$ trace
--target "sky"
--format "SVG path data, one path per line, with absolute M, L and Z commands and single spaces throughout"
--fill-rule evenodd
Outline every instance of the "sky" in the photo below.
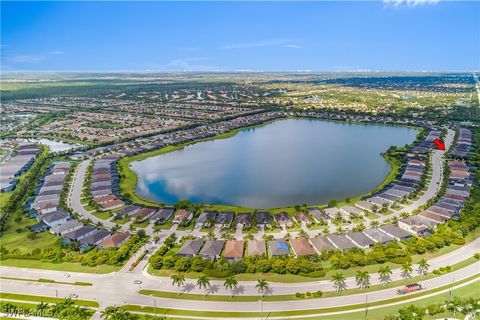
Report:
M 383 71 L 464 71 L 480 70 L 480 1 L 401 0 L 380 1 L 276 2 L 99 2 L 13 2 L 1 1 L 1 71 L 104 71 L 127 70 L 191 71 L 295 71 L 299 70 L 326 71 L 378 70 Z

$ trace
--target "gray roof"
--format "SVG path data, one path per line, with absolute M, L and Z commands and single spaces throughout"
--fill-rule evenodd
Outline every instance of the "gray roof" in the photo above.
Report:
M 411 237 L 411 234 L 405 231 L 400 228 L 395 226 L 392 224 L 386 224 L 382 226 L 381 226 L 378 228 L 379 230 L 388 234 L 392 236 L 397 239 L 405 239 Z
M 313 237 L 315 238 L 310 238 L 310 241 L 317 252 L 320 253 L 323 251 L 328 251 L 335 250 L 335 247 L 325 238 L 327 237 Z
M 340 235 L 335 234 L 331 234 L 327 236 L 327 238 L 336 248 L 340 250 L 344 250 L 352 248 L 357 248 L 357 246 L 349 239 L 344 235 L 340 234 Z
M 98 230 L 94 227 L 89 226 L 85 226 L 70 232 L 64 235 L 64 238 L 72 240 L 76 240 L 81 237 L 95 230 Z
M 365 233 L 359 232 L 349 232 L 345 235 L 356 244 L 361 247 L 368 247 L 374 244 L 375 242 L 364 234 Z
M 162 219 L 163 221 L 167 221 L 172 215 L 175 209 L 173 208 L 161 208 L 163 209 L 159 209 L 150 219 L 151 220 L 157 220 Z
M 259 212 L 255 213 L 255 219 L 257 224 L 269 224 L 271 220 L 270 213 L 268 212 Z
M 372 229 L 370 229 L 362 230 L 364 231 L 362 232 L 375 241 L 381 243 L 386 243 L 394 241 L 395 239 L 389 235 L 375 228 Z
M 234 217 L 234 213 L 232 212 L 221 212 L 216 216 L 215 220 L 216 224 L 231 224 L 231 221 L 232 223 Z
M 239 224 L 250 225 L 252 222 L 252 218 L 253 220 L 252 214 L 248 213 L 238 213 L 236 217 L 236 223 Z
M 64 232 L 73 228 L 82 226 L 84 225 L 80 222 L 76 220 L 71 220 L 69 221 L 68 221 L 63 224 L 61 224 L 52 228 L 52 229 L 50 230 L 56 234 L 60 234 Z
M 92 246 L 97 244 L 101 242 L 109 236 L 110 236 L 111 233 L 108 231 L 104 229 L 101 229 L 91 235 L 88 236 L 81 240 L 79 241 L 83 244 L 91 245 Z
M 178 250 L 177 254 L 182 255 L 196 255 L 200 250 L 203 244 L 203 240 L 201 239 L 196 239 L 190 240 L 190 239 L 185 241 L 181 248 Z
M 48 224 L 57 221 L 62 220 L 69 217 L 70 216 L 66 213 L 62 211 L 53 211 L 55 212 L 50 212 L 45 214 L 40 217 L 41 220 Z
M 224 240 L 207 240 L 204 246 L 200 252 L 202 256 L 214 257 L 219 256 L 222 250 L 223 246 L 225 242 Z

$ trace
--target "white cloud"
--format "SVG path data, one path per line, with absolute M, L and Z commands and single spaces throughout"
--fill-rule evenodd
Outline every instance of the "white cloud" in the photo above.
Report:
M 36 54 L 24 54 L 10 53 L 6 54 L 6 60 L 17 63 L 22 63 L 35 64 L 40 62 L 52 56 L 64 55 L 64 51 L 52 51 L 48 53 Z
M 433 5 L 437 4 L 440 0 L 383 0 L 383 3 L 389 6 L 397 7 L 405 5 L 405 6 L 410 7 L 415 7 L 421 5 L 425 5 L 430 4 L 428 5 Z
M 301 49 L 302 47 L 302 46 L 295 44 L 288 44 L 283 47 L 298 49 Z
M 238 49 L 243 49 L 261 47 L 270 47 L 279 46 L 295 48 L 299 48 L 300 46 L 291 43 L 291 40 L 282 38 L 278 38 L 280 39 L 273 39 L 265 40 L 254 42 L 240 43 L 228 44 L 221 47 L 221 49 L 225 50 Z

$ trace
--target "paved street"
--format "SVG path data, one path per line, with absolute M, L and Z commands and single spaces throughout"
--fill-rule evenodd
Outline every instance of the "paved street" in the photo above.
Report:
M 138 294 L 138 290 L 143 289 L 177 292 L 178 288 L 172 286 L 170 277 L 156 277 L 143 272 L 117 272 L 103 275 L 80 273 L 70 273 L 69 279 L 65 277 L 65 272 L 46 270 L 35 270 L 34 276 L 31 269 L 25 269 L 10 267 L 1 267 L 1 273 L 3 277 L 33 278 L 43 278 L 68 282 L 80 281 L 93 283 L 91 287 L 72 286 L 48 283 L 29 282 L 1 279 L 0 284 L 3 292 L 7 292 L 55 296 L 57 291 L 60 296 L 68 296 L 73 293 L 78 294 L 80 299 L 99 300 L 102 305 L 131 304 L 152 305 L 152 298 L 144 296 Z M 313 282 L 292 284 L 284 283 L 270 283 L 270 294 L 293 294 L 297 292 L 334 291 L 331 281 L 323 280 Z M 461 248 L 439 257 L 429 260 L 430 270 L 458 262 L 470 257 L 475 253 L 480 251 L 480 238 Z M 247 306 L 251 311 L 257 307 L 257 303 L 231 303 L 182 301 L 182 308 L 200 310 L 231 310 L 244 311 Z M 424 281 L 429 288 L 442 286 L 476 274 L 480 273 L 480 261 L 467 267 L 445 275 Z M 264 303 L 265 310 L 282 310 L 319 308 L 318 301 L 312 300 L 303 301 L 275 302 Z M 328 307 L 361 303 L 365 301 L 365 294 L 353 295 L 322 299 L 322 307 Z M 371 302 L 396 297 L 396 288 L 392 288 L 368 293 L 368 298 Z M 235 294 L 252 295 L 258 295 L 254 281 L 240 281 Z M 230 292 L 223 287 L 223 281 L 211 281 L 211 287 L 208 294 L 230 295 Z M 181 290 L 185 292 L 203 294 L 205 290 L 200 290 L 194 285 L 193 280 L 188 280 Z M 158 307 L 179 308 L 178 303 L 174 300 L 156 298 Z M 402 279 L 399 269 L 394 269 L 390 280 L 394 281 Z M 348 278 L 346 282 L 347 288 L 357 287 L 354 278 Z M 378 274 L 371 274 L 371 285 L 379 283 Z M 142 284 L 138 285 L 132 284 L 136 280 L 141 280 Z

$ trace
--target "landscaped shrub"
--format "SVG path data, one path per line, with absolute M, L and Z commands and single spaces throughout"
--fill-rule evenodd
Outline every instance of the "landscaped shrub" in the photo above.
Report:
M 412 259 L 410 256 L 406 256 L 404 257 L 398 257 L 391 259 L 391 262 L 402 265 L 406 263 L 411 263 Z
M 207 275 L 215 278 L 226 278 L 229 274 L 229 272 L 227 271 L 219 271 L 214 269 L 206 268 L 203 271 L 203 273 Z
M 300 275 L 311 277 L 324 277 L 326 273 L 324 270 L 316 270 L 318 271 L 313 271 L 309 273 L 302 274 Z

